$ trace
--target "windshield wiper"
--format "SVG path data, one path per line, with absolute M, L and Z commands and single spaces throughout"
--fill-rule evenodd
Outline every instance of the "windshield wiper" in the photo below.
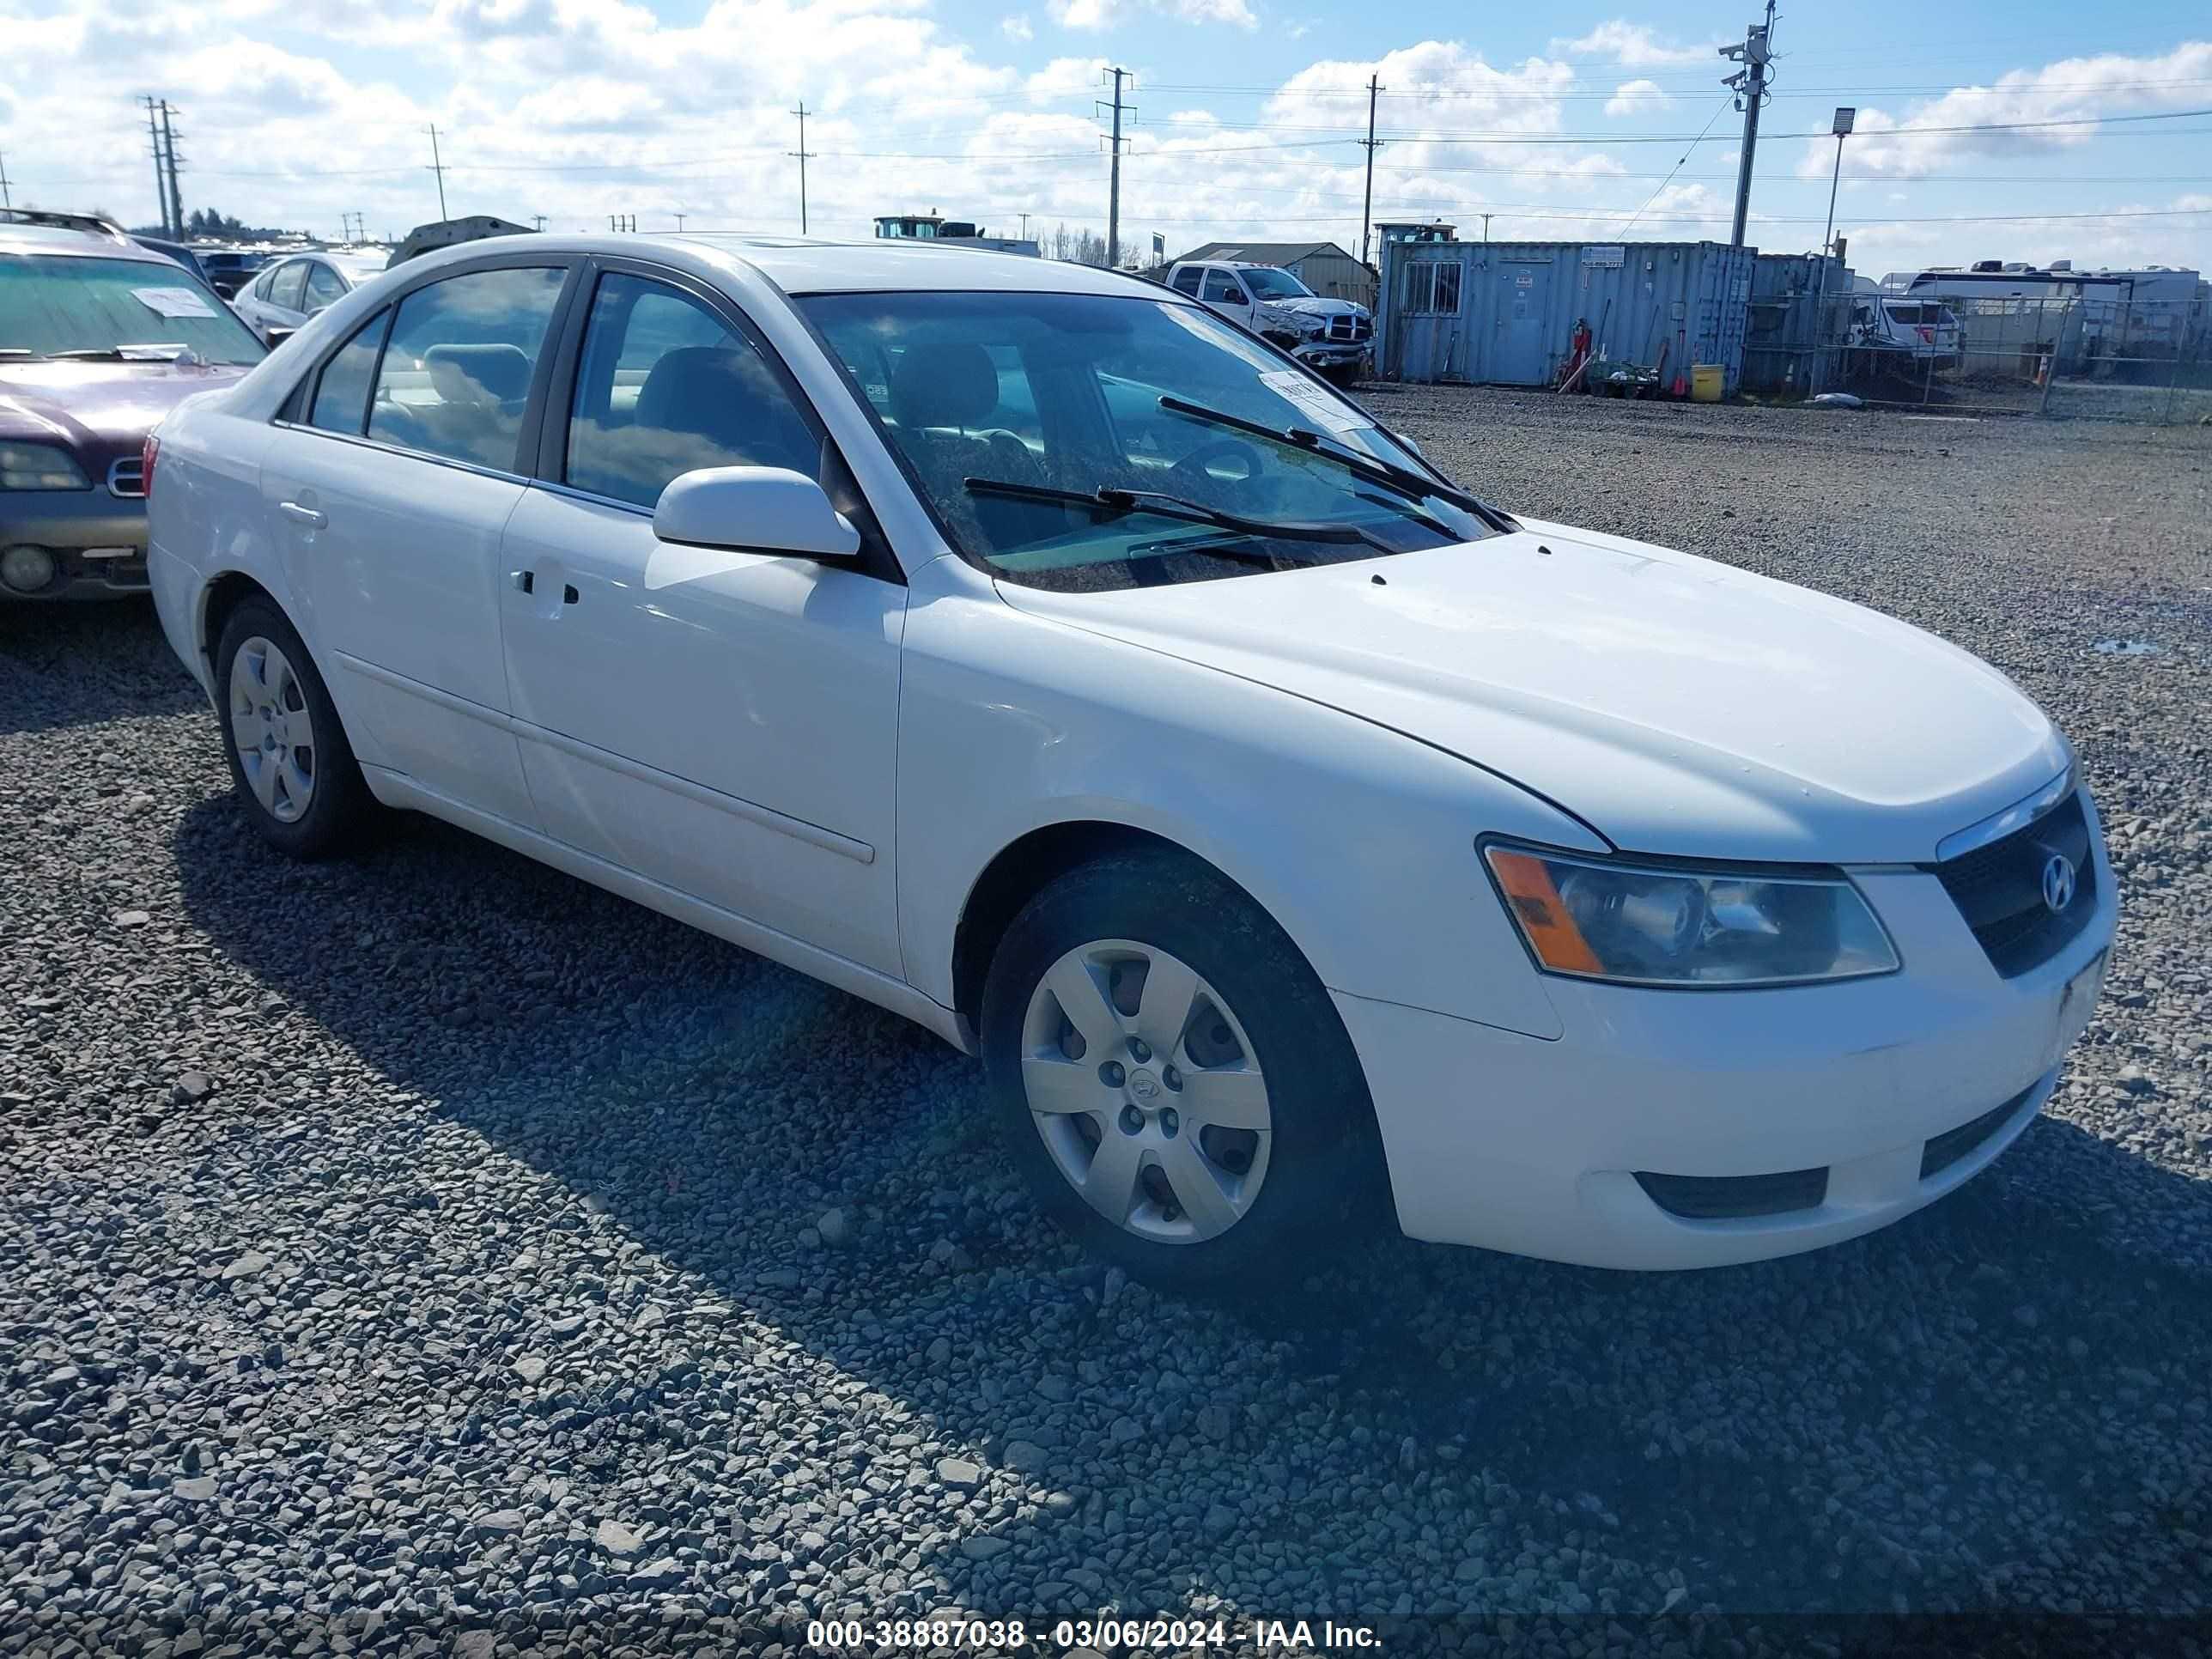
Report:
M 1088 493 L 1013 482 L 972 477 L 963 479 L 963 488 L 969 493 L 1086 508 L 1106 518 L 1142 514 L 1207 525 L 1247 535 L 1338 544 L 1364 544 L 1393 556 L 1403 550 L 1354 524 L 1316 522 L 1276 522 L 1249 519 L 1185 497 L 1158 491 L 1102 486 Z
M 1338 463 L 1357 477 L 1413 499 L 1435 498 L 1471 513 L 1499 533 L 1510 533 L 1516 528 L 1504 514 L 1473 495 L 1395 464 L 1365 454 L 1317 432 L 1301 428 L 1278 428 L 1164 394 L 1158 400 L 1160 408 L 1188 417 L 1261 438 Z

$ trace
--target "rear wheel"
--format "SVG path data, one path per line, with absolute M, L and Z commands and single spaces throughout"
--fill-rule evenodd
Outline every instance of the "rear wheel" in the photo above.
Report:
M 1155 1283 L 1205 1285 L 1267 1279 L 1344 1249 L 1368 1227 L 1377 1194 L 1370 1109 L 1357 1058 L 1319 979 L 1270 917 L 1216 872 L 1188 857 L 1164 852 L 1116 856 L 1079 869 L 1048 887 L 1017 917 L 996 954 L 985 991 L 982 1039 L 991 1090 L 1010 1151 L 1045 1209 L 1096 1253 Z
M 271 601 L 256 597 L 243 600 L 226 620 L 215 656 L 216 683 L 223 709 L 222 740 L 238 795 L 255 828 L 272 846 L 291 856 L 312 860 L 339 849 L 358 832 L 374 807 L 326 689 L 299 634 Z

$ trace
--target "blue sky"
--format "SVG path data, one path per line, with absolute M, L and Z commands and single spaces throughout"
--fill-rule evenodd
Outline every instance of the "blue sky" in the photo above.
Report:
M 439 216 L 426 125 L 439 125 L 450 209 L 604 228 L 610 213 L 635 214 L 640 228 L 798 229 L 797 103 L 807 103 L 811 230 L 863 236 L 874 213 L 934 208 L 1006 228 L 1105 228 L 1104 65 L 1133 70 L 1122 215 L 1125 243 L 1181 249 L 1217 237 L 1358 242 L 1367 77 L 1382 78 L 1376 217 L 1445 217 L 1498 238 L 1726 237 L 1741 118 L 1727 106 L 1716 44 L 1741 37 L 1748 6 L 1364 7 L 1337 0 L 248 0 L 206 6 L 133 0 L 0 0 L 0 33 L 14 61 L 0 71 L 0 147 L 17 199 L 154 216 L 142 94 L 179 105 L 185 202 L 333 235 L 349 210 L 381 233 Z M 2166 118 L 2212 106 L 2212 28 L 2202 7 L 1966 3 L 1785 7 L 1753 200 L 1753 239 L 1765 248 L 1806 249 L 1820 241 L 1833 146 L 1823 133 L 1838 103 L 1859 108 L 1836 216 L 1862 272 L 1986 258 L 2212 264 L 2212 117 Z M 1962 133 L 1911 128 L 2046 123 Z

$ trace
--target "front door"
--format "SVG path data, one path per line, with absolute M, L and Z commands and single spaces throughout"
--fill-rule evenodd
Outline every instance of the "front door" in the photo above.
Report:
M 860 565 L 662 544 L 653 534 L 651 511 L 666 482 L 695 468 L 740 465 L 784 466 L 823 479 L 846 506 L 842 473 L 790 379 L 724 300 L 641 270 L 611 269 L 600 275 L 574 353 L 564 442 L 546 445 L 543 484 L 527 491 L 505 532 L 506 663 L 527 777 L 546 834 L 696 898 L 882 973 L 900 973 L 893 868 L 899 655 L 906 588 Z
M 1498 313 L 1492 331 L 1498 347 L 1492 378 L 1499 384 L 1529 386 L 1547 385 L 1551 378 L 1550 343 L 1547 337 L 1546 299 L 1550 265 L 1506 264 L 1498 270 Z
M 517 457 L 532 375 L 567 273 L 556 266 L 477 270 L 416 289 L 363 325 L 325 363 L 301 421 L 276 428 L 263 459 L 263 496 L 324 669 L 365 761 L 401 773 L 428 791 L 526 825 L 533 816 L 513 732 L 500 636 L 501 534 L 524 492 Z

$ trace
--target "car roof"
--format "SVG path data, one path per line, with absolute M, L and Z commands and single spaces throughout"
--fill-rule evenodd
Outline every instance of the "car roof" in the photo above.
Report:
M 0 254 L 29 255 L 33 254 L 108 258 L 176 266 L 177 262 L 142 245 L 91 232 L 33 225 L 0 223 Z
M 1133 276 L 1068 262 L 959 246 L 933 246 L 928 240 L 832 240 L 703 234 L 676 236 L 563 237 L 546 239 L 562 245 L 588 243 L 590 252 L 636 252 L 641 243 L 709 251 L 751 266 L 787 292 L 794 294 L 913 290 L 1042 292 L 1163 297 L 1164 290 Z

